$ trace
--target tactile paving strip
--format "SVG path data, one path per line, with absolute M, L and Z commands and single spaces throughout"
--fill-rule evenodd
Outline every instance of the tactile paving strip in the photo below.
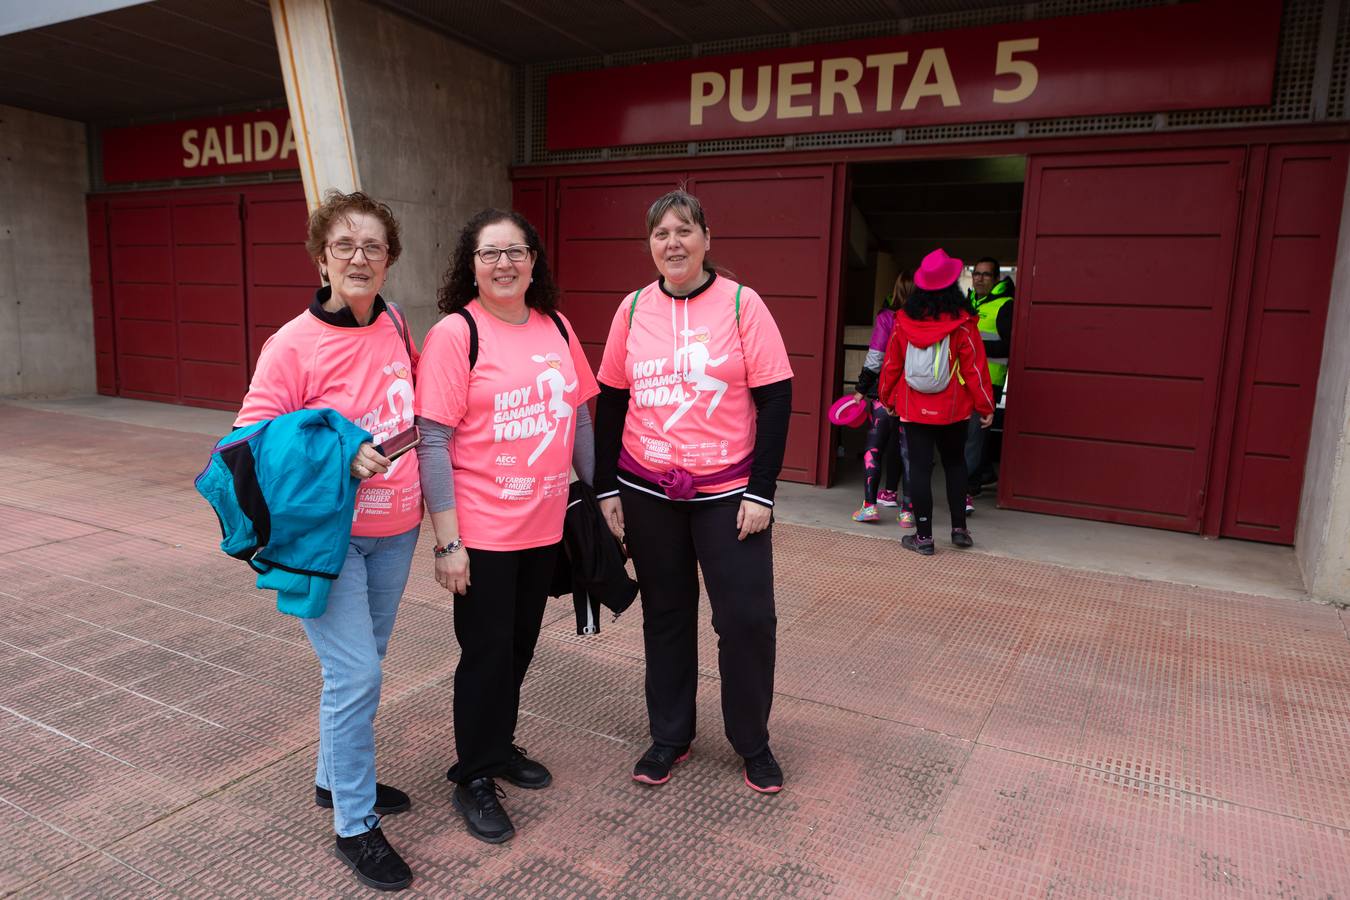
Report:
M 774 531 L 779 663 L 771 736 L 788 788 L 775 798 L 749 792 L 722 729 L 715 637 L 702 599 L 698 733 L 692 758 L 660 789 L 634 784 L 630 768 L 647 745 L 640 608 L 603 623 L 601 635 L 576 637 L 569 600 L 553 601 L 524 691 L 516 740 L 553 769 L 555 785 L 536 793 L 505 787 L 518 837 L 493 848 L 467 835 L 443 773 L 454 757 L 452 599 L 432 581 L 425 528 L 388 655 L 377 732 L 379 778 L 411 793 L 414 810 L 385 820 L 386 833 L 417 871 L 416 894 L 488 897 L 1046 897 L 1346 896 L 1350 887 L 1350 648 L 1342 615 L 1326 607 L 1135 580 L 971 553 L 944 552 L 928 560 L 866 537 L 778 525 Z M 212 442 L 205 437 L 4 407 L 25 439 L 0 451 L 5 462 L 46 476 L 0 485 L 0 659 L 0 806 L 12 811 L 14 865 L 0 868 L 0 890 L 41 896 L 339 896 L 362 891 L 332 855 L 332 813 L 312 804 L 319 669 L 301 628 L 253 588 L 247 567 L 220 554 L 215 518 L 190 486 Z M 108 461 L 112 444 L 146 462 L 130 474 Z

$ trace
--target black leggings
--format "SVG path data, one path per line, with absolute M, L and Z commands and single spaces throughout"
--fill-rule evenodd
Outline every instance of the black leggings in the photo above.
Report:
M 458 759 L 447 775 L 461 784 L 480 777 L 501 775 L 509 762 L 518 715 L 521 686 L 537 644 L 558 546 L 554 545 L 515 551 L 469 550 L 471 584 L 466 594 L 454 597 L 453 625 L 462 654 L 455 672 L 453 712 Z
M 646 670 L 646 695 L 652 740 L 658 744 L 679 747 L 691 743 L 695 735 L 695 701 L 698 682 L 699 572 L 701 567 L 711 607 L 713 627 L 718 636 L 718 656 L 724 729 L 733 749 L 744 758 L 756 755 L 769 745 L 767 724 L 773 697 L 776 639 L 771 527 L 739 542 L 735 522 L 742 498 L 738 495 L 718 500 L 677 502 L 621 487 L 627 545 L 635 565 L 641 592 Z
M 903 425 L 907 434 L 911 472 L 910 485 L 918 537 L 932 537 L 933 496 L 931 483 L 935 446 L 942 460 L 946 484 L 946 492 L 953 530 L 966 528 L 965 501 L 967 476 L 964 452 L 968 426 L 966 420 L 946 425 L 935 425 L 907 422 Z
M 882 406 L 874 401 L 870 401 L 873 411 L 872 423 L 868 431 L 863 458 L 865 479 L 864 494 L 864 504 L 871 505 L 876 504 L 881 468 L 885 467 L 885 489 L 895 493 L 900 486 L 904 472 L 905 438 L 902 423 L 896 418 L 888 414 Z M 905 478 L 904 500 L 909 500 L 908 478 Z

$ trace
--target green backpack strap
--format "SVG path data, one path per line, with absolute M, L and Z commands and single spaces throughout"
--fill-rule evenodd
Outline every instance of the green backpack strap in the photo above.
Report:
M 632 297 L 628 319 L 628 325 L 631 331 L 631 325 L 640 293 L 641 293 L 641 288 L 637 291 L 635 291 Z
M 740 298 L 743 285 L 738 285 L 735 295 L 735 316 L 738 328 L 740 324 Z

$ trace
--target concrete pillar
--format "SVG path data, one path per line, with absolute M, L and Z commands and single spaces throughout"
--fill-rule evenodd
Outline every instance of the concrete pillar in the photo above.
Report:
M 469 217 L 486 206 L 508 207 L 511 201 L 509 174 L 513 142 L 512 67 L 365 0 L 270 0 L 308 199 L 313 204 L 326 188 L 360 189 L 393 207 L 402 231 L 403 256 L 392 271 L 384 294 L 407 310 L 414 333 L 420 337 L 437 320 L 436 293 L 459 231 Z
M 1346 603 L 1350 601 L 1350 189 L 1348 185 L 1343 208 L 1317 394 L 1295 542 L 1296 554 L 1307 590 L 1315 597 Z
M 272 17 L 308 206 L 313 208 L 324 190 L 334 188 L 349 192 L 360 187 L 347 111 L 333 23 L 327 0 L 271 0 Z
M 93 393 L 95 385 L 92 308 L 85 198 L 89 185 L 88 155 L 85 126 L 81 123 L 0 105 L 0 395 Z

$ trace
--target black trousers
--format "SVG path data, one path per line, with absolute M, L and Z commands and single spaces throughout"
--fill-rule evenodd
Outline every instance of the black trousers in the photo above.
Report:
M 739 494 L 716 501 L 674 502 L 625 487 L 621 489 L 627 545 L 635 566 L 641 592 L 646 669 L 646 696 L 652 740 L 661 745 L 682 746 L 693 741 L 696 728 L 696 696 L 698 680 L 699 568 L 703 574 L 712 611 L 712 625 L 717 634 L 722 708 L 726 736 L 738 755 L 752 757 L 768 746 L 768 720 L 772 703 L 776 652 L 776 616 L 773 587 L 772 527 L 739 542 L 735 523 L 741 500 Z
M 453 610 L 454 631 L 462 653 L 454 676 L 454 727 L 458 759 L 447 775 L 461 784 L 477 778 L 502 774 L 509 761 L 519 710 L 520 690 L 538 641 L 558 545 L 514 551 L 469 550 L 471 584 L 466 595 L 456 595 Z
M 940 456 L 944 470 L 947 500 L 953 529 L 966 527 L 965 507 L 964 503 L 967 484 L 965 449 L 968 425 L 966 419 L 949 425 L 936 425 L 908 422 L 904 424 L 908 440 L 909 460 L 911 467 L 910 485 L 917 533 L 920 537 L 932 537 L 933 492 L 931 483 L 935 447 Z

